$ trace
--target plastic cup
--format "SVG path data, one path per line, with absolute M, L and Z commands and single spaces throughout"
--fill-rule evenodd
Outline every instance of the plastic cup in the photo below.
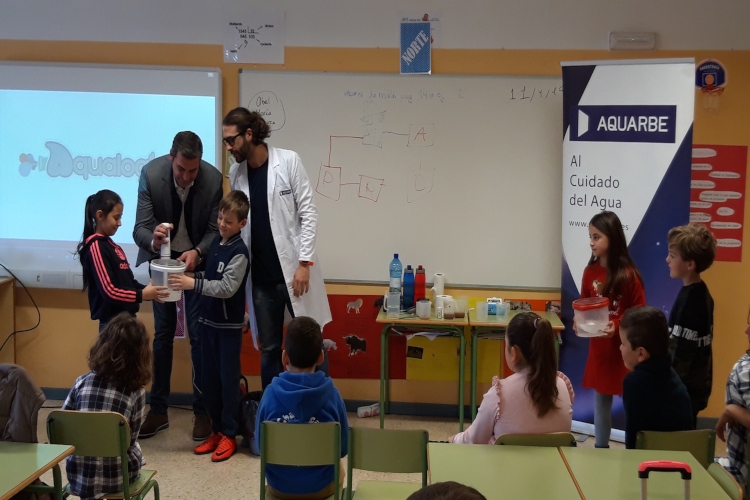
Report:
M 455 318 L 464 318 L 468 307 L 468 298 L 464 297 L 460 297 L 455 300 Z
M 502 303 L 498 303 L 497 306 L 497 315 L 500 316 L 506 316 L 509 310 L 509 305 L 506 301 Z
M 478 321 L 488 321 L 488 303 L 485 301 L 478 301 L 476 304 L 476 317 Z
M 400 311 L 400 304 L 401 294 L 398 292 L 390 292 L 387 294 L 386 307 L 387 318 L 398 318 Z
M 431 305 L 430 300 L 426 299 L 422 299 L 417 302 L 416 309 L 417 316 L 421 319 L 430 319 Z
M 443 314 L 443 318 L 447 320 L 453 320 L 455 317 L 455 311 L 456 309 L 455 304 L 455 300 L 452 299 L 444 301 Z

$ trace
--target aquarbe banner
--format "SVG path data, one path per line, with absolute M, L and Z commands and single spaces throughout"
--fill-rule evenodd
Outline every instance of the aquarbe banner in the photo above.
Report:
M 572 301 L 579 298 L 582 275 L 591 255 L 588 226 L 592 216 L 603 210 L 615 212 L 621 221 L 631 255 L 643 276 L 647 303 L 668 313 L 681 285 L 680 281 L 671 279 L 665 260 L 667 253 L 667 232 L 674 226 L 686 224 L 689 219 L 695 64 L 693 60 L 657 60 L 563 63 L 563 105 L 562 308 L 565 327 L 560 368 L 573 382 L 576 393 L 574 420 L 593 423 L 593 391 L 580 387 L 590 340 L 576 337 L 572 329 Z M 624 429 L 621 400 L 616 397 L 613 409 L 614 428 Z

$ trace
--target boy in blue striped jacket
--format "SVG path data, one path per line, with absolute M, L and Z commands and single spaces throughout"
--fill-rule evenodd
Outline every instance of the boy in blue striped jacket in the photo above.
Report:
M 209 249 L 205 271 L 170 278 L 170 286 L 176 289 L 193 290 L 201 295 L 201 315 L 199 321 L 201 325 L 202 385 L 204 402 L 212 423 L 212 435 L 193 450 L 197 454 L 212 454 L 212 462 L 225 461 L 234 454 L 237 448 L 236 437 L 239 432 L 239 402 L 240 356 L 242 341 L 242 329 L 245 311 L 245 290 L 249 269 L 249 253 L 240 233 L 246 225 L 249 211 L 249 200 L 243 192 L 235 190 L 224 196 L 219 205 L 218 225 L 219 233 Z

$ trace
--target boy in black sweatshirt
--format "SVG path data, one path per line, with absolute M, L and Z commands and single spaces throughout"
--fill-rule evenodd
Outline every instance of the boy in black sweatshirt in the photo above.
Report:
M 630 449 L 635 448 L 637 432 L 642 431 L 678 431 L 693 429 L 693 422 L 690 398 L 684 385 L 672 367 L 672 361 L 669 351 L 669 333 L 666 318 L 660 310 L 653 307 L 644 306 L 628 309 L 623 316 L 620 325 L 621 353 L 625 366 L 633 371 L 625 376 L 623 383 L 623 401 L 626 423 L 625 434 L 626 448 Z
M 245 306 L 245 290 L 249 269 L 249 253 L 240 233 L 247 223 L 249 204 L 247 196 L 241 191 L 234 190 L 224 196 L 219 206 L 218 226 L 219 234 L 212 243 L 208 253 L 205 271 L 190 275 L 170 277 L 170 285 L 178 289 L 193 290 L 202 295 L 200 321 L 203 378 L 202 385 L 204 402 L 212 423 L 212 435 L 193 450 L 197 454 L 212 454 L 212 461 L 217 462 L 230 458 L 236 451 L 236 438 L 239 428 L 239 401 L 240 357 Z
M 700 274 L 709 268 L 713 262 L 716 254 L 716 239 L 706 227 L 698 224 L 689 224 L 673 228 L 668 234 L 668 243 L 669 251 L 667 259 L 671 277 L 683 280 L 683 285 L 674 303 L 669 317 L 670 339 L 670 349 L 674 358 L 673 367 L 686 387 L 691 399 L 695 427 L 698 413 L 706 408 L 712 387 L 713 366 L 712 361 L 713 321 L 714 302 L 708 289 Z

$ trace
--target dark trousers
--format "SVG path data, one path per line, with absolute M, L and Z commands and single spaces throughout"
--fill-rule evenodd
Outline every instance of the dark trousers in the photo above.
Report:
M 177 323 L 176 302 L 167 302 L 161 303 L 154 301 L 153 306 L 155 325 L 155 333 L 153 347 L 153 380 L 150 395 L 151 412 L 158 414 L 167 414 L 167 400 L 170 393 L 174 340 L 174 336 Z M 200 296 L 191 291 L 184 291 L 184 298 L 187 328 L 191 348 L 193 399 L 192 405 L 195 415 L 207 413 L 203 404 L 200 384 L 202 375 L 201 370 L 201 342 L 199 318 L 199 310 Z
M 212 423 L 212 430 L 215 434 L 220 432 L 228 437 L 234 437 L 238 434 L 239 426 L 239 414 L 241 365 L 240 358 L 242 343 L 242 329 L 217 329 L 202 325 L 201 337 L 202 367 L 202 384 L 204 404 Z
M 261 354 L 261 375 L 262 389 L 264 389 L 271 383 L 272 379 L 285 370 L 281 360 L 285 309 L 289 310 L 293 318 L 294 314 L 286 284 L 284 281 L 273 284 L 253 284 L 252 295 L 258 329 L 258 338 Z M 323 371 L 328 377 L 328 357 L 326 352 L 323 364 L 317 367 L 316 371 Z

